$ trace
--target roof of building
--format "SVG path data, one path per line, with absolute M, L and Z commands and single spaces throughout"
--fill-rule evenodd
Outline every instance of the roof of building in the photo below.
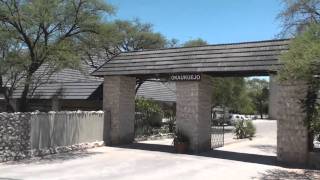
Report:
M 137 96 L 139 97 L 143 97 L 147 99 L 152 99 L 158 101 L 171 102 L 175 102 L 176 100 L 176 87 L 174 82 L 159 82 L 147 81 L 142 84 L 142 86 L 138 89 Z
M 85 82 L 69 82 L 51 83 L 47 83 L 40 86 L 36 89 L 33 96 L 28 98 L 35 99 L 51 99 L 55 97 L 62 99 L 80 99 L 84 100 L 87 99 L 102 85 L 103 81 L 87 81 Z M 175 85 L 174 83 L 152 82 L 148 81 L 144 83 L 139 89 L 137 93 L 137 97 L 143 97 L 147 99 L 152 99 L 157 101 L 172 102 L 176 102 Z M 22 88 L 18 88 L 15 92 L 14 90 L 13 98 L 16 99 L 20 98 L 23 90 Z
M 64 99 L 87 99 L 103 84 L 103 78 L 91 76 L 116 75 L 152 74 L 159 73 L 190 72 L 208 71 L 212 72 L 227 71 L 234 71 L 245 70 L 249 67 L 252 69 L 268 71 L 279 64 L 278 57 L 281 52 L 288 49 L 288 44 L 289 40 L 275 40 L 273 41 L 266 41 L 242 43 L 213 45 L 197 47 L 183 48 L 176 48 L 155 50 L 141 51 L 127 53 L 123 53 L 103 65 L 96 71 L 87 65 L 83 65 L 82 70 L 68 69 L 64 69 L 52 75 L 47 82 L 38 87 L 31 98 L 36 99 L 50 99 L 54 97 L 58 97 Z M 174 83 L 167 83 L 147 81 L 140 88 L 137 93 L 137 96 L 160 101 L 174 102 L 176 99 Z M 13 98 L 20 98 L 23 88 L 21 85 L 13 92 Z M 39 76 L 48 70 L 45 65 L 36 72 Z M 95 72 L 90 75 L 93 70 Z
M 262 41 L 241 43 L 225 44 L 212 45 L 197 47 L 177 48 L 154 50 L 141 51 L 122 53 L 112 59 L 93 72 L 92 75 L 97 76 L 120 75 L 131 75 L 135 76 L 157 74 L 166 74 L 186 72 L 199 72 L 222 73 L 250 73 L 254 72 L 254 75 L 260 75 L 265 74 L 271 71 L 276 71 L 280 66 L 278 59 L 281 52 L 288 50 L 288 45 L 290 40 L 285 39 L 283 40 L 278 40 Z
M 58 72 L 53 74 L 49 79 L 47 83 L 42 84 L 38 87 L 30 98 L 33 99 L 51 99 L 55 97 L 62 99 L 80 99 L 84 100 L 90 98 L 93 93 L 103 84 L 103 78 L 95 77 L 88 74 L 94 69 L 90 68 L 83 67 L 81 71 L 73 69 L 64 69 Z M 149 81 L 145 81 L 139 89 L 137 93 L 137 97 L 143 97 L 147 99 L 152 99 L 158 101 L 175 102 L 176 98 L 175 93 L 175 83 L 168 83 Z M 20 98 L 23 91 L 23 87 L 19 86 L 14 92 L 12 98 L 16 99 Z M 45 68 L 41 68 L 38 72 L 38 74 L 45 70 Z
M 37 70 L 35 76 L 42 77 L 44 83 L 40 84 L 35 90 L 31 97 L 28 98 L 35 99 L 50 99 L 56 97 L 63 99 L 88 99 L 92 93 L 96 91 L 103 82 L 103 78 L 95 77 L 89 74 L 95 69 L 87 65 L 82 63 L 81 69 L 74 69 L 66 68 L 54 73 L 48 77 L 45 71 L 50 71 L 50 67 L 44 65 Z M 18 86 L 14 92 L 12 98 L 16 99 L 20 98 L 24 88 L 23 86 Z
M 35 91 L 32 97 L 28 98 L 35 99 L 51 99 L 55 97 L 62 99 L 88 99 L 93 93 L 102 83 L 102 81 L 96 81 L 74 82 L 66 82 L 60 81 L 62 82 L 56 82 L 46 83 L 39 86 Z M 16 89 L 13 94 L 13 98 L 16 99 L 20 98 L 23 90 L 22 86 Z

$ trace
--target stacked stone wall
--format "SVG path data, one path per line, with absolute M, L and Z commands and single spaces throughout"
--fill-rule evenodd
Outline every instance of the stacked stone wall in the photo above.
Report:
M 38 112 L 30 113 L 0 113 L 0 162 L 19 160 L 35 156 L 42 156 L 46 155 L 86 149 L 104 145 L 103 138 L 104 115 L 103 111 L 93 112 L 76 111 L 78 112 L 56 112 L 42 113 Z
M 104 140 L 107 145 L 118 145 L 132 143 L 134 139 L 134 130 L 135 108 L 135 91 L 136 79 L 135 77 L 119 76 L 106 76 L 104 82 L 104 94 L 103 103 L 105 114 L 105 130 Z
M 31 131 L 30 122 L 30 113 L 1 113 L 0 116 L 0 162 L 6 161 L 17 160 L 23 159 L 30 156 L 30 129 Z
M 206 75 L 202 75 L 201 81 L 180 81 L 176 82 L 177 92 L 177 128 L 184 133 L 190 138 L 190 149 L 192 153 L 197 153 L 210 150 L 211 146 L 210 126 L 211 116 L 211 103 L 212 87 L 212 83 L 210 77 Z
M 304 123 L 306 115 L 303 110 L 301 102 L 306 96 L 307 90 L 307 85 L 298 81 L 293 83 L 281 83 L 278 94 L 278 113 L 277 115 L 278 119 L 277 146 L 278 160 L 285 163 L 298 163 L 305 164 L 308 159 L 308 132 L 307 128 Z

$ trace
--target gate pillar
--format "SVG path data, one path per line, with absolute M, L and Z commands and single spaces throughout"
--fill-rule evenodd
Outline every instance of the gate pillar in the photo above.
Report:
M 291 163 L 306 164 L 308 157 L 308 129 L 304 124 L 304 120 L 306 116 L 301 105 L 301 99 L 304 99 L 306 97 L 307 89 L 307 85 L 303 83 L 299 82 L 289 83 L 282 83 L 282 81 L 279 85 L 278 104 L 278 108 L 277 135 L 277 159 L 281 162 L 287 163 Z
M 134 139 L 134 129 L 135 107 L 135 91 L 136 79 L 135 77 L 119 76 L 104 76 L 103 99 L 103 109 L 105 113 L 104 130 L 104 140 L 106 145 L 118 145 L 132 143 Z
M 201 80 L 199 81 L 176 81 L 176 91 L 177 101 L 176 106 L 177 129 L 181 131 L 186 134 L 189 138 L 190 142 L 190 152 L 197 153 L 210 150 L 211 146 L 211 103 L 212 87 L 212 83 L 209 75 L 202 75 Z
M 276 120 L 278 119 L 277 115 L 278 115 L 277 111 L 278 109 L 278 105 L 277 101 L 279 100 L 277 94 L 278 96 L 279 90 L 279 86 L 276 79 L 276 75 L 270 75 L 269 86 L 269 105 L 268 109 L 269 113 L 269 117 L 268 119 Z

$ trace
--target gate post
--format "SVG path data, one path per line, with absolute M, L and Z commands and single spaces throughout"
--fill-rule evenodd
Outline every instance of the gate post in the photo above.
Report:
M 190 143 L 190 152 L 197 153 L 210 150 L 211 146 L 211 103 L 212 87 L 212 83 L 210 79 L 210 76 L 202 74 L 201 81 L 176 81 L 176 92 L 177 100 L 176 104 L 177 108 L 176 114 L 177 118 L 177 128 L 183 132 L 189 137 Z
M 135 107 L 135 91 L 136 79 L 135 77 L 121 76 L 104 76 L 103 99 L 103 109 L 105 113 L 104 130 L 104 140 L 106 145 L 115 145 L 128 144 L 133 142 L 134 138 L 134 129 Z
M 307 85 L 302 82 L 297 82 L 285 83 L 281 82 L 279 85 L 278 103 L 278 107 L 277 136 L 277 158 L 280 162 L 287 163 L 294 163 L 303 164 L 307 163 L 309 150 L 308 149 L 308 129 L 304 124 L 304 120 L 306 116 L 301 104 L 301 100 L 306 97 L 307 89 Z
M 276 120 L 278 119 L 277 115 L 279 114 L 277 113 L 278 107 L 278 102 L 277 104 L 278 99 L 279 87 L 278 83 L 276 79 L 276 75 L 274 74 L 273 74 L 269 76 L 270 80 L 269 81 L 269 98 L 268 111 L 269 117 L 268 119 Z

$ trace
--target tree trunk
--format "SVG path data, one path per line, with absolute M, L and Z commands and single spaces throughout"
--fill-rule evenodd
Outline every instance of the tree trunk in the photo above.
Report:
M 259 106 L 260 116 L 262 120 L 263 118 L 263 106 L 261 102 L 260 101 Z
M 21 96 L 19 104 L 19 111 L 22 112 L 27 112 L 28 110 L 27 104 L 28 106 L 27 97 L 29 89 L 29 85 L 27 82 L 24 87 L 24 89 Z
M 11 104 L 10 101 L 11 94 L 7 88 L 3 83 L 3 79 L 1 75 L 0 78 L 0 91 L 1 89 L 0 93 L 3 93 L 5 100 L 6 105 L 5 103 L 6 108 L 5 108 L 7 112 L 14 112 L 15 110 Z
M 15 112 L 15 110 L 11 104 L 9 98 L 6 97 L 6 111 L 9 112 Z
M 19 111 L 22 112 L 27 112 L 29 110 L 28 105 L 28 101 L 27 97 L 29 92 L 31 79 L 32 79 L 31 76 L 32 78 L 32 73 L 29 73 L 26 78 L 26 80 L 24 86 L 23 92 L 22 92 L 19 104 Z

